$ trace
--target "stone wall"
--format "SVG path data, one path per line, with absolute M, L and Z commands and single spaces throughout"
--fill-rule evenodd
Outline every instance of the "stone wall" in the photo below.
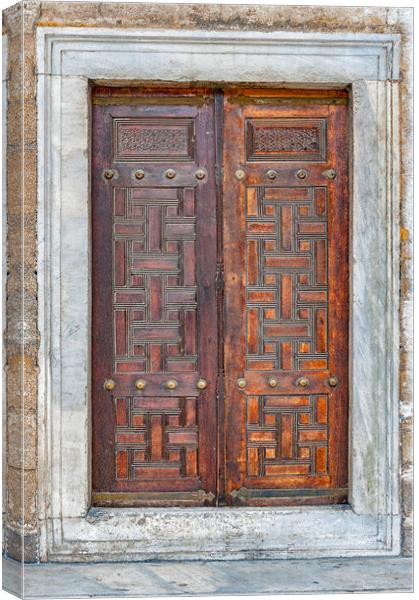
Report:
M 401 424 L 401 463 L 403 526 L 403 553 L 409 555 L 412 551 L 412 353 L 412 307 L 411 303 L 412 283 L 412 190 L 411 186 L 412 158 L 411 144 L 412 126 L 412 9 L 370 8 L 198 5 L 184 5 L 65 2 L 23 2 L 5 10 L 3 31 L 8 39 L 8 66 L 7 203 L 7 287 L 6 302 L 7 326 L 5 331 L 7 404 L 6 409 L 7 479 L 5 539 L 6 551 L 12 558 L 34 561 L 38 560 L 39 526 L 37 515 L 37 355 L 39 343 L 37 324 L 37 309 L 36 136 L 36 84 L 35 39 L 37 26 L 64 27 L 174 28 L 179 29 L 342 32 L 400 33 L 402 37 L 401 65 L 401 308 L 400 416 Z

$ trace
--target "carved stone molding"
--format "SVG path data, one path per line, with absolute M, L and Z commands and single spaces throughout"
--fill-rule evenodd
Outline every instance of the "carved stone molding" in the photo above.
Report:
M 254 557 L 269 558 L 398 554 L 400 549 L 398 493 L 398 230 L 398 36 L 385 34 L 329 34 L 127 30 L 39 27 L 38 32 L 38 193 L 40 330 L 47 332 L 41 340 L 40 369 L 39 439 L 49 441 L 40 446 L 41 516 L 43 523 L 44 555 L 55 560 L 110 560 Z M 350 509 L 337 506 L 230 510 L 221 508 L 179 509 L 103 509 L 94 521 L 89 520 L 90 495 L 89 386 L 90 301 L 89 192 L 89 86 L 90 80 L 140 82 L 144 80 L 290 83 L 350 86 L 357 110 L 352 113 L 353 146 L 351 339 L 352 351 Z

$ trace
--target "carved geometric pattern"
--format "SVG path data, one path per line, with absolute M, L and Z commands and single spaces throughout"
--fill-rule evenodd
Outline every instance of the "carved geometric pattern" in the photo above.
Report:
M 182 118 L 138 118 L 134 119 L 126 118 L 115 118 L 113 122 L 114 140 L 114 157 L 115 161 L 129 162 L 146 161 L 160 162 L 169 160 L 174 161 L 194 161 L 194 119 Z
M 254 137 L 254 147 L 256 152 L 272 152 L 295 151 L 314 151 L 318 150 L 318 130 L 315 128 L 294 128 L 289 127 L 285 128 L 257 128 Z
M 327 189 L 322 187 L 301 188 L 283 187 L 248 187 L 246 196 L 247 298 L 247 369 L 258 371 L 282 370 L 286 371 L 323 370 L 328 368 L 328 296 L 327 273 L 328 268 L 327 245 Z
M 247 396 L 247 407 L 246 431 L 247 443 L 247 473 L 249 477 L 328 475 L 328 399 L 326 395 L 313 395 Z
M 326 141 L 326 121 L 322 119 L 298 119 L 285 118 L 281 119 L 248 119 L 246 128 L 247 142 L 247 160 L 264 160 L 279 161 L 290 160 L 319 161 L 325 159 Z
M 114 188 L 113 259 L 114 373 L 151 373 L 195 371 L 197 366 L 197 321 L 195 203 L 195 188 Z
M 193 478 L 198 477 L 198 443 L 196 409 L 196 398 L 190 397 L 152 397 L 117 397 L 115 401 L 116 419 L 115 447 L 116 459 L 116 479 L 143 480 Z

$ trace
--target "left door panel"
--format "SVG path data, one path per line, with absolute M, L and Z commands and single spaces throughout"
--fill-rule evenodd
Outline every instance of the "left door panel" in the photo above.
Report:
M 213 98 L 207 90 L 139 90 L 95 87 L 93 91 L 92 174 L 92 460 L 93 505 L 134 506 L 202 505 L 214 503 L 216 492 L 216 413 L 217 333 L 216 271 L 217 257 Z

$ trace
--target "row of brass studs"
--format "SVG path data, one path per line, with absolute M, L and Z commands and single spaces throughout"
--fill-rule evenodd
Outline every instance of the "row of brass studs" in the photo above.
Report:
M 116 382 L 111 379 L 106 379 L 104 383 L 104 389 L 108 391 L 112 391 L 116 386 Z M 178 382 L 174 379 L 169 379 L 165 384 L 166 389 L 171 390 L 175 390 L 178 386 Z M 205 389 L 208 385 L 206 379 L 200 378 L 196 383 L 196 387 L 201 390 Z M 147 382 L 142 379 L 138 379 L 135 383 L 135 387 L 139 390 L 145 389 Z
M 308 378 L 304 377 L 299 377 L 294 383 L 299 386 L 304 388 L 309 386 L 310 382 Z M 268 378 L 268 385 L 273 388 L 277 387 L 279 383 L 278 379 L 274 377 Z M 333 376 L 326 381 L 330 387 L 336 387 L 338 383 L 337 377 Z M 237 384 L 239 388 L 243 389 L 246 387 L 247 383 L 246 379 L 242 378 L 237 379 Z
M 295 174 L 296 178 L 300 180 L 304 180 L 308 178 L 309 174 L 307 170 L 303 169 L 299 169 Z M 321 174 L 325 176 L 330 180 L 334 180 L 337 174 L 334 169 L 328 169 Z M 278 172 L 273 169 L 269 169 L 266 173 L 266 177 L 271 180 L 275 180 L 278 176 Z M 240 181 L 244 179 L 246 175 L 245 171 L 242 169 L 238 169 L 235 173 L 235 177 Z
M 104 178 L 110 180 L 118 173 L 114 170 L 110 169 L 106 169 L 103 173 Z M 134 177 L 139 180 L 143 179 L 146 175 L 145 171 L 141 169 L 136 170 L 132 173 Z M 167 169 L 164 173 L 165 177 L 169 179 L 174 179 L 178 173 L 173 169 Z M 195 177 L 199 180 L 203 180 L 206 175 L 206 171 L 203 169 L 198 169 L 195 173 Z
M 295 174 L 296 178 L 300 180 L 304 180 L 308 178 L 309 174 L 305 169 L 299 169 Z M 334 180 L 337 174 L 334 169 L 328 169 L 321 173 L 330 180 Z M 169 179 L 174 179 L 178 173 L 173 169 L 167 169 L 164 173 L 165 177 Z M 271 180 L 275 180 L 278 176 L 278 171 L 271 169 L 266 172 L 266 177 Z M 110 180 L 116 175 L 116 171 L 111 169 L 106 169 L 103 174 L 106 179 Z M 146 175 L 146 171 L 139 169 L 133 172 L 134 177 L 139 180 L 143 179 Z M 199 180 L 203 180 L 206 175 L 206 171 L 203 169 L 198 169 L 195 173 L 195 177 Z M 235 171 L 235 175 L 238 180 L 243 180 L 246 175 L 245 170 L 239 169 Z

